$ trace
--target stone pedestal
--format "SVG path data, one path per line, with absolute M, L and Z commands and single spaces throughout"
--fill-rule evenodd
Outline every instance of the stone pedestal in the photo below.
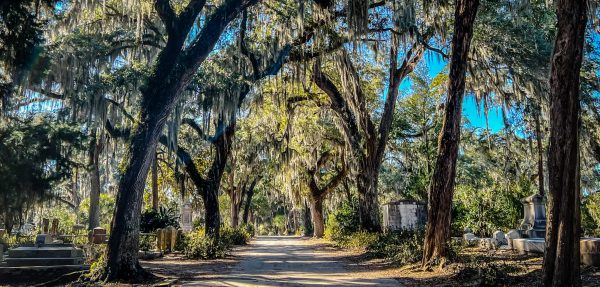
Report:
M 535 194 L 526 198 L 521 201 L 523 205 L 524 216 L 519 228 L 522 237 L 529 238 L 544 238 L 546 229 L 546 218 L 545 201 L 544 197 L 538 194 Z
M 427 212 L 425 203 L 408 200 L 402 200 L 388 203 L 383 205 L 384 223 L 384 229 L 390 231 L 413 229 L 420 226 L 424 226 L 426 222 Z

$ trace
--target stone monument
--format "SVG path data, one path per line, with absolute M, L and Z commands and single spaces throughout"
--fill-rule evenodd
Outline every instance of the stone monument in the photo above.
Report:
M 526 198 L 522 199 L 524 214 L 523 219 L 518 229 L 522 237 L 529 238 L 544 238 L 546 229 L 546 219 L 545 200 L 543 196 L 538 194 L 535 194 Z
M 425 203 L 411 200 L 402 200 L 398 201 L 392 202 L 383 205 L 384 225 L 384 229 L 389 231 L 406 230 L 413 229 L 420 226 L 424 226 L 426 222 L 427 212 Z
M 187 202 L 183 204 L 181 212 L 181 222 L 182 230 L 186 232 L 192 231 L 193 227 L 192 226 L 192 208 L 190 203 L 188 202 Z

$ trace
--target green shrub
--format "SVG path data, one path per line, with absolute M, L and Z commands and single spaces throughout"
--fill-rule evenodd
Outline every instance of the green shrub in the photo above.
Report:
M 146 233 L 154 232 L 156 230 L 160 228 L 165 228 L 171 226 L 179 228 L 179 224 L 178 220 L 179 218 L 175 209 L 171 208 L 160 207 L 158 211 L 151 209 L 146 210 L 142 213 L 140 223 L 140 228 L 141 232 Z
M 250 237 L 251 238 L 255 237 L 255 229 L 254 225 L 247 223 L 239 227 L 247 233 Z
M 242 227 L 238 228 L 232 228 L 227 226 L 221 228 L 220 235 L 220 240 L 224 242 L 225 244 L 230 246 L 235 245 L 244 245 L 250 240 L 251 236 L 246 230 L 246 229 Z
M 337 237 L 336 244 L 337 245 L 344 248 L 357 249 L 368 249 L 368 247 L 376 243 L 379 239 L 379 233 L 373 233 L 365 231 L 359 231 L 348 235 Z
M 225 256 L 230 246 L 226 244 L 221 240 L 217 242 L 214 239 L 204 236 L 203 232 L 194 232 L 186 235 L 182 238 L 183 242 L 182 244 L 184 253 L 188 258 L 197 259 L 212 259 L 221 258 Z
M 393 262 L 404 264 L 414 263 L 420 261 L 422 258 L 423 251 L 424 229 L 418 229 L 414 230 L 405 230 L 394 232 L 390 232 L 383 234 L 378 234 L 378 238 L 367 247 L 367 251 L 376 257 L 385 258 Z
M 345 202 L 337 209 L 328 215 L 326 226 L 324 234 L 325 238 L 335 241 L 338 241 L 349 235 L 357 232 L 360 225 L 358 206 L 357 202 L 354 201 L 350 202 Z

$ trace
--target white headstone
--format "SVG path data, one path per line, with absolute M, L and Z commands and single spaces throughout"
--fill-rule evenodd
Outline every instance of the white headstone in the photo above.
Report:
M 517 230 L 513 229 L 511 230 L 505 234 L 505 238 L 508 245 L 508 246 L 512 248 L 513 244 L 513 240 L 521 238 L 520 234 Z

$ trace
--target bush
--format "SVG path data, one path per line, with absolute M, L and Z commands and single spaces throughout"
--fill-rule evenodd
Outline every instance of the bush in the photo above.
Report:
M 203 232 L 193 232 L 183 237 L 182 240 L 184 241 L 183 245 L 183 249 L 184 253 L 188 258 L 197 259 L 212 259 L 221 258 L 225 256 L 230 246 L 226 245 L 224 241 L 221 240 L 217 242 L 214 240 L 205 236 Z
M 255 236 L 255 229 L 254 225 L 247 223 L 239 227 L 243 230 L 248 234 L 250 238 L 256 237 Z
M 160 228 L 165 228 L 171 226 L 179 228 L 179 223 L 178 221 L 179 217 L 175 209 L 171 208 L 160 207 L 158 211 L 151 209 L 146 210 L 142 213 L 140 223 L 140 228 L 141 232 L 146 233 L 153 232 Z
M 394 232 L 389 232 L 385 234 L 379 234 L 377 240 L 373 241 L 367 248 L 367 251 L 377 257 L 385 258 L 393 262 L 401 264 L 408 264 L 417 262 L 421 260 L 423 252 L 424 229 L 417 229 L 415 230 L 405 230 Z
M 357 249 L 362 249 L 367 250 L 369 246 L 375 244 L 379 239 L 379 233 L 374 233 L 363 231 L 359 231 L 348 235 L 340 236 L 336 236 L 337 240 L 335 241 L 336 245 L 344 248 Z
M 349 235 L 357 232 L 360 225 L 359 213 L 358 206 L 357 202 L 354 201 L 350 202 L 345 202 L 337 209 L 331 213 L 327 219 L 325 232 L 324 234 L 325 238 L 335 241 L 338 241 Z
M 252 236 L 242 227 L 239 228 L 223 227 L 220 232 L 220 240 L 224 242 L 225 244 L 230 246 L 237 245 L 245 245 L 250 240 Z
M 218 242 L 211 238 L 206 237 L 203 229 L 190 233 L 181 235 L 177 242 L 175 249 L 184 253 L 188 258 L 199 259 L 214 259 L 224 257 L 231 248 L 235 245 L 245 245 L 251 239 L 254 229 L 252 225 L 246 225 L 239 228 L 223 227 L 222 226 Z

